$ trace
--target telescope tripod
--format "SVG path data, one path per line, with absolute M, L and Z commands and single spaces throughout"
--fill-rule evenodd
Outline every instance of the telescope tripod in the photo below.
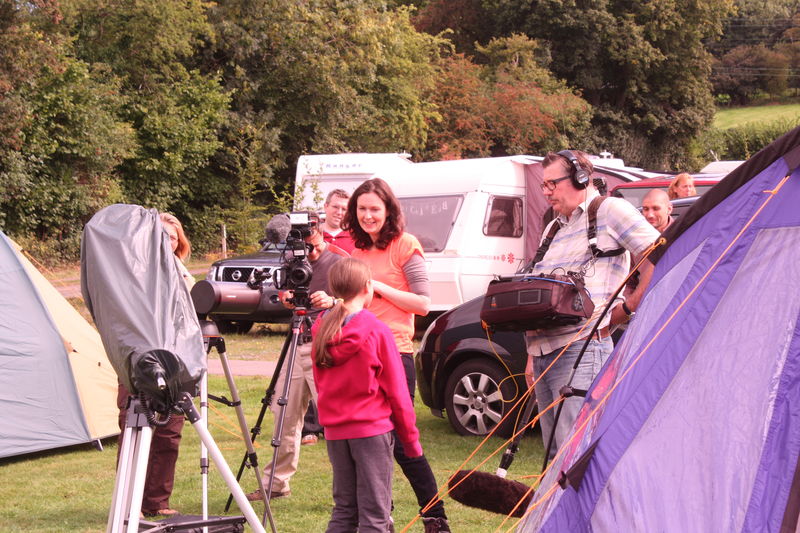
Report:
M 228 384 L 232 399 L 210 395 L 207 391 L 207 380 L 205 375 L 201 384 L 201 405 L 204 410 L 209 398 L 235 409 L 239 425 L 245 442 L 246 450 L 245 460 L 248 466 L 253 468 L 257 479 L 258 489 L 261 494 L 265 507 L 262 523 L 265 526 L 268 518 L 273 533 L 277 533 L 268 498 L 268 491 L 264 488 L 263 480 L 258 467 L 258 459 L 241 404 L 241 400 L 229 366 L 224 339 L 220 334 L 216 325 L 213 321 L 202 319 L 200 323 L 207 355 L 213 347 L 217 350 L 226 380 Z M 203 476 L 203 482 L 204 496 L 207 491 L 206 474 L 207 476 L 208 465 L 204 447 L 201 451 L 201 472 Z M 224 510 L 227 512 L 231 503 L 231 495 Z M 242 471 L 241 467 L 235 480 L 240 481 Z M 204 513 L 206 513 L 205 498 L 204 499 Z M 204 514 L 204 518 L 208 515 Z
M 130 396 L 128 410 L 119 459 L 115 486 L 107 526 L 107 533 L 132 533 L 140 531 L 140 512 L 148 459 L 153 430 L 150 423 L 154 416 L 141 397 Z M 221 452 L 208 431 L 201 422 L 201 418 L 189 394 L 184 391 L 174 408 L 183 412 L 196 431 L 222 476 L 248 523 L 254 532 L 265 533 L 264 529 L 241 488 L 236 481 Z M 210 519 L 192 522 L 200 527 L 227 524 L 241 524 L 243 517 L 219 517 Z M 165 526 L 161 524 L 141 521 L 146 531 L 163 531 Z

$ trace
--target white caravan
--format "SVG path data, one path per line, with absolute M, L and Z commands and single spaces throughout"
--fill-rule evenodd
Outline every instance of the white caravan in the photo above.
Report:
M 380 177 L 388 183 L 402 204 L 406 221 L 406 231 L 415 235 L 423 246 L 431 284 L 431 312 L 441 312 L 483 294 L 493 276 L 513 273 L 533 256 L 542 232 L 542 219 L 548 207 L 541 190 L 541 156 L 519 156 L 413 163 L 408 154 L 346 154 L 300 156 L 297 166 L 295 208 L 321 210 L 328 192 L 338 188 L 350 193 L 367 178 Z M 620 160 L 606 158 L 593 161 L 597 167 L 594 176 L 606 178 L 609 189 L 620 183 L 644 177 L 646 173 L 623 167 Z

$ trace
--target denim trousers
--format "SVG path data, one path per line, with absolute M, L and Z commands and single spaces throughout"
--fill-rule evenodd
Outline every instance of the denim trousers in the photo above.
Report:
M 539 420 L 545 448 L 552 433 L 558 406 L 553 407 L 543 412 L 553 401 L 559 398 L 561 388 L 568 384 L 574 389 L 586 390 L 588 389 L 613 350 L 613 343 L 609 337 L 599 341 L 594 339 L 589 342 L 577 368 L 573 367 L 586 340 L 574 341 L 559 358 L 563 347 L 541 356 L 533 356 L 533 371 L 536 382 L 535 391 L 537 406 L 541 415 Z M 584 400 L 584 396 L 572 396 L 563 400 L 550 456 L 550 460 L 567 439 Z M 551 369 L 546 369 L 555 361 Z

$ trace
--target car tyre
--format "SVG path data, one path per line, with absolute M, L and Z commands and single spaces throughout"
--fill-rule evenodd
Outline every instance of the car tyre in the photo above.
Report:
M 223 334 L 245 334 L 250 331 L 254 323 L 253 321 L 243 320 L 214 320 L 220 333 Z
M 500 365 L 487 359 L 472 359 L 460 364 L 450 375 L 445 386 L 445 409 L 450 423 L 457 433 L 464 435 L 485 435 L 495 428 L 506 413 L 514 406 L 520 395 L 524 393 L 525 389 L 508 376 L 508 372 Z M 502 422 L 496 434 L 507 438 L 512 435 L 519 407 Z

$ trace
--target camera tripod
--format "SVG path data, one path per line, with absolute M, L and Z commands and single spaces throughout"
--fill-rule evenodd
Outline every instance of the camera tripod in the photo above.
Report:
M 120 452 L 115 485 L 107 526 L 107 533 L 134 533 L 140 530 L 140 513 L 149 453 L 153 430 L 150 424 L 154 419 L 154 415 L 147 405 L 147 398 L 142 395 L 129 397 L 128 409 Z M 254 532 L 265 533 L 264 529 L 241 488 L 235 479 L 222 454 L 208 431 L 204 426 L 189 394 L 184 392 L 172 409 L 182 411 L 195 429 L 234 497 L 244 517 L 222 517 L 192 522 L 201 527 L 216 525 L 239 525 L 246 520 Z M 143 522 L 148 531 L 163 531 L 165 526 L 157 523 Z
M 310 321 L 307 312 L 306 300 L 298 288 L 295 299 L 297 304 L 293 311 L 289 332 L 285 340 L 273 375 L 261 401 L 262 406 L 255 424 L 251 430 L 252 440 L 253 442 L 261 432 L 261 426 L 268 407 L 272 402 L 279 376 L 285 363 L 286 372 L 282 390 L 277 402 L 279 410 L 276 420 L 275 432 L 272 439 L 273 452 L 268 485 L 265 489 L 267 498 L 271 495 L 277 459 L 278 450 L 281 444 L 281 437 L 284 425 L 286 410 L 291 384 L 291 377 L 295 365 L 298 345 L 302 339 L 310 334 Z M 237 475 L 237 481 L 241 476 L 243 471 L 246 466 L 250 467 L 257 466 L 252 464 L 249 453 L 245 453 Z M 233 494 L 227 499 L 226 510 L 231 506 Z M 257 475 L 261 479 L 260 472 L 256 469 Z

